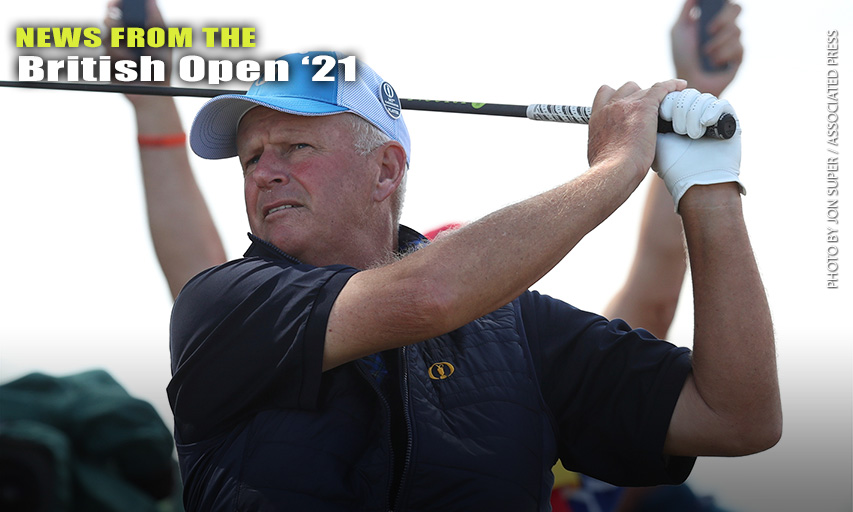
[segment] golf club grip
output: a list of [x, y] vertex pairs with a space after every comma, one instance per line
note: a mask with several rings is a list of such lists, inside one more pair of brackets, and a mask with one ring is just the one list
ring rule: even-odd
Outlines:
[[[591, 113], [591, 107], [584, 107], [542, 104], [533, 104], [526, 107], [526, 115], [529, 119], [584, 124], [588, 124]], [[708, 127], [704, 136], [719, 139], [730, 139], [735, 133], [737, 126], [736, 118], [732, 114], [726, 113], [719, 118], [715, 124]], [[672, 122], [658, 118], [658, 133], [674, 133]]]

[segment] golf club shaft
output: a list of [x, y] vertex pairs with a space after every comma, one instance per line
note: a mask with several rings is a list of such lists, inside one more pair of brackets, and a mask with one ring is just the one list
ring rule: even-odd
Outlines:
[[[406, 110], [413, 110], [517, 117], [539, 120], [580, 124], [588, 124], [591, 113], [591, 107], [587, 107], [541, 104], [525, 105], [491, 104], [465, 102], [407, 99], [401, 98], [401, 107]], [[246, 94], [244, 90], [189, 88], [166, 86], [90, 83], [45, 82], [0, 81], [0, 87], [8, 87], [84, 91], [150, 95], [193, 97], [213, 97], [225, 94]], [[707, 129], [706, 136], [723, 139], [729, 138], [733, 135], [736, 124], [734, 117], [725, 113], [715, 124]], [[670, 123], [659, 118], [658, 133], [668, 133], [673, 131]]]

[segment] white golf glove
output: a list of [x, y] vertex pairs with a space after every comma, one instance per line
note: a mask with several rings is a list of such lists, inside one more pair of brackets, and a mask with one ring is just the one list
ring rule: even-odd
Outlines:
[[693, 88], [667, 94], [660, 107], [660, 118], [672, 122], [674, 133], [658, 134], [655, 157], [652, 167], [663, 180], [673, 198], [677, 212], [680, 199], [691, 186], [731, 182], [738, 183], [741, 193], [747, 193], [739, 179], [739, 170], [741, 155], [741, 131], [739, 121], [734, 137], [727, 139], [703, 138], [707, 127], [712, 125], [726, 112], [736, 117], [733, 109], [727, 100], [719, 100], [711, 94], [702, 94]]

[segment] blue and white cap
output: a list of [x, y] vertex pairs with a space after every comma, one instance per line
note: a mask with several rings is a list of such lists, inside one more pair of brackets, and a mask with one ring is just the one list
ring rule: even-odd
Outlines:
[[[236, 143], [237, 127], [243, 115], [252, 108], [259, 105], [290, 114], [312, 116], [327, 115], [350, 112], [360, 116], [381, 130], [404, 147], [408, 162], [411, 154], [409, 133], [402, 117], [400, 101], [393, 88], [368, 66], [360, 61], [356, 61], [356, 81], [345, 81], [345, 63], [340, 62], [345, 56], [337, 52], [310, 52], [285, 55], [276, 60], [285, 60], [288, 64], [288, 81], [272, 81], [256, 80], [245, 95], [233, 94], [217, 96], [206, 103], [199, 111], [194, 119], [190, 133], [190, 146], [196, 154], [205, 159], [219, 159], [237, 156]], [[320, 67], [302, 63], [313, 62], [314, 57], [320, 55], [333, 56], [337, 63], [326, 76], [331, 77], [330, 81], [316, 81], [312, 80]]]

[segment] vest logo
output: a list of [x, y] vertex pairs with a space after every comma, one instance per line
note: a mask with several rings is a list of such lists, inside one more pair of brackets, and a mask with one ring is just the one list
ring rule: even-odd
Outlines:
[[431, 365], [428, 371], [429, 379], [436, 380], [441, 380], [445, 379], [449, 377], [454, 373], [455, 369], [451, 363], [447, 362], [438, 362]]

